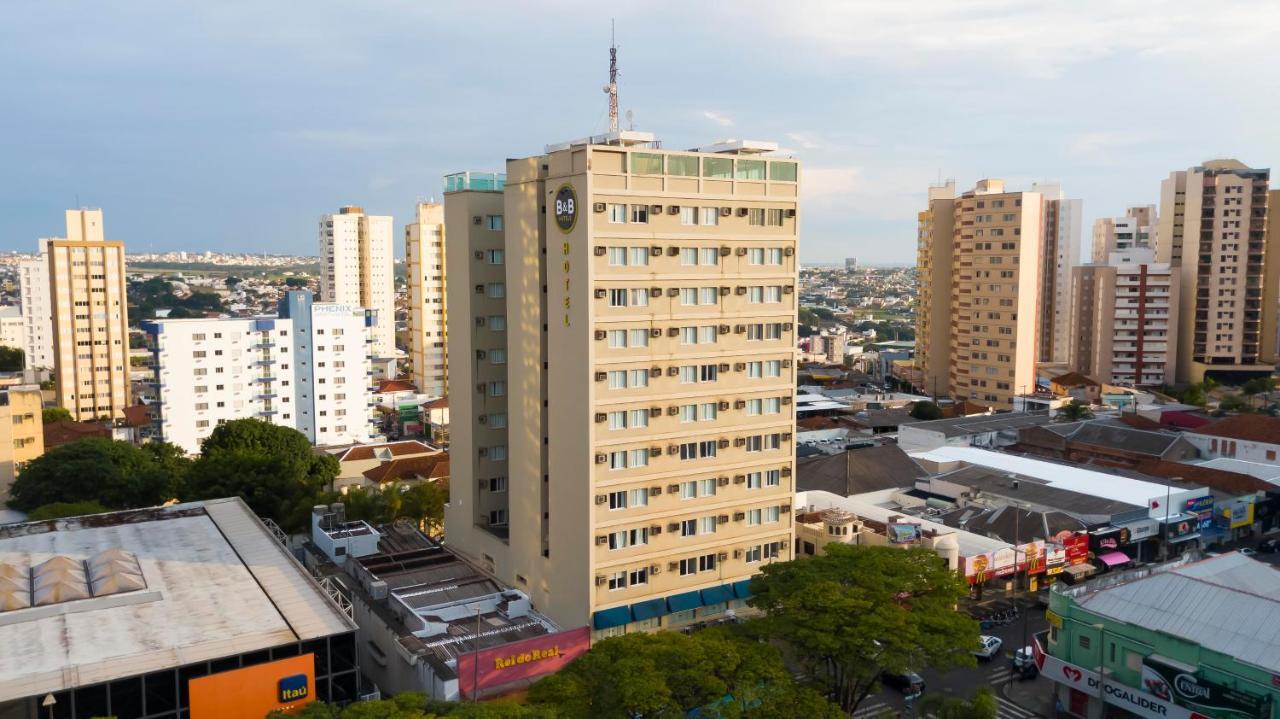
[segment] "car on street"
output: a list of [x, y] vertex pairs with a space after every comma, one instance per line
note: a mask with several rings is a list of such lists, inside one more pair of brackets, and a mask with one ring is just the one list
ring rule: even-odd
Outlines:
[[975, 656], [981, 660], [990, 660], [998, 654], [1002, 647], [1002, 640], [998, 637], [987, 635], [980, 635], [980, 647], [972, 652]]
[[1274, 537], [1265, 540], [1258, 545], [1258, 551], [1265, 553], [1273, 553], [1280, 552], [1280, 538], [1274, 538]]
[[906, 697], [919, 697], [925, 692], [925, 683], [922, 677], [915, 672], [897, 673], [886, 671], [881, 674], [881, 681], [884, 685], [898, 690]]
[[1242, 555], [1248, 557], [1253, 557], [1257, 555], [1257, 553], [1254, 549], [1246, 547], [1242, 547], [1236, 550], [1236, 551]]

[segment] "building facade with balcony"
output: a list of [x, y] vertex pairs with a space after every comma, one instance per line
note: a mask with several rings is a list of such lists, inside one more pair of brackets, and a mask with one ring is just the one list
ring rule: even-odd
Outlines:
[[276, 317], [159, 320], [142, 323], [153, 353], [159, 409], [156, 419], [159, 437], [193, 454], [219, 423], [237, 419], [255, 418], [299, 430], [316, 446], [365, 442], [373, 439], [371, 359], [372, 348], [371, 315], [366, 310], [348, 305], [314, 302], [310, 291], [294, 291], [286, 294]]

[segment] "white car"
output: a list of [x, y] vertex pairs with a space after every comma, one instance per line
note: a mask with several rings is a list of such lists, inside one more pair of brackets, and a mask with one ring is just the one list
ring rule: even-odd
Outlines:
[[1239, 554], [1248, 557], [1254, 557], [1258, 554], [1253, 548], [1243, 547], [1236, 550]]
[[980, 635], [980, 648], [975, 650], [972, 654], [982, 660], [989, 660], [996, 656], [1002, 647], [1002, 640], [998, 637], [986, 635]]

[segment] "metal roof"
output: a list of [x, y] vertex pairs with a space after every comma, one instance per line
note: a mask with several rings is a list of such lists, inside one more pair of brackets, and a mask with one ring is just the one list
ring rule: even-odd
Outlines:
[[1181, 638], [1273, 673], [1280, 673], [1280, 622], [1275, 621], [1280, 612], [1280, 570], [1234, 552], [1153, 573], [1122, 584], [1097, 588], [1091, 582], [1068, 591], [1083, 610], [1117, 621]]
[[1027, 427], [1044, 425], [1052, 422], [1052, 417], [1045, 413], [1030, 413], [1020, 412], [952, 418], [912, 423], [912, 430], [938, 432], [947, 437], [955, 437]]

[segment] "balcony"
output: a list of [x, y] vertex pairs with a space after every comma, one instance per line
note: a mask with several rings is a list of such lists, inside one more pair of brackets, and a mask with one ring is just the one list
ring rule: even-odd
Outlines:
[[269, 349], [275, 347], [276, 343], [272, 340], [260, 340], [252, 346], [257, 349]]

